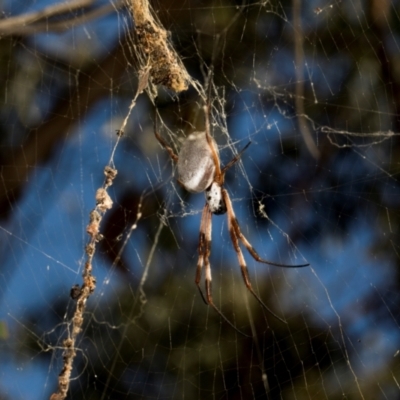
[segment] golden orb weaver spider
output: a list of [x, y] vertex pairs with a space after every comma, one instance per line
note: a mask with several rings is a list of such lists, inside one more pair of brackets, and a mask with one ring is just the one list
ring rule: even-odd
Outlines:
[[[197, 193], [205, 192], [206, 201], [202, 214], [200, 228], [198, 251], [198, 258], [195, 282], [205, 303], [213, 307], [216, 312], [232, 327], [241, 334], [246, 335], [235, 327], [213, 302], [211, 283], [211, 268], [209, 260], [211, 249], [212, 214], [221, 215], [227, 213], [228, 228], [233, 246], [236, 252], [245, 285], [250, 292], [266, 311], [284, 323], [288, 323], [270, 309], [255, 292], [252, 286], [243, 253], [240, 247], [240, 242], [257, 262], [279, 267], [290, 268], [308, 267], [309, 263], [297, 265], [286, 265], [262, 259], [243, 234], [236, 218], [230, 197], [227, 191], [223, 186], [226, 172], [240, 159], [243, 153], [249, 146], [250, 142], [227, 164], [221, 168], [218, 147], [210, 132], [210, 120], [211, 104], [204, 105], [205, 121], [205, 130], [190, 133], [183, 143], [177, 156], [173, 150], [160, 135], [157, 129], [157, 116], [156, 114], [154, 132], [155, 136], [164, 149], [166, 149], [177, 168], [178, 178], [178, 183], [190, 192]], [[200, 284], [203, 266], [205, 270], [205, 296], [201, 288]]]

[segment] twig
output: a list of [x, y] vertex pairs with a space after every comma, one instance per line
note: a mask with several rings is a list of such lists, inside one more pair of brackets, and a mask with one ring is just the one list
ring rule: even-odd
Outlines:
[[16, 34], [14, 33], [19, 32], [30, 25], [37, 23], [48, 18], [68, 13], [80, 8], [84, 8], [93, 4], [93, 0], [74, 0], [76, 1], [64, 2], [48, 6], [41, 10], [27, 13], [17, 16], [1, 20], [0, 21], [0, 34], [4, 35]]
[[295, 54], [296, 90], [295, 105], [298, 118], [298, 126], [308, 150], [312, 156], [317, 160], [320, 156], [320, 152], [314, 141], [306, 120], [303, 116], [304, 112], [304, 58], [305, 60], [303, 45], [303, 33], [300, 16], [301, 12], [301, 0], [292, 0], [293, 10], [294, 39], [295, 47]]
[[64, 351], [63, 354], [63, 367], [59, 375], [58, 382], [58, 391], [51, 395], [50, 400], [62, 400], [66, 398], [69, 388], [73, 364], [76, 354], [76, 341], [78, 336], [81, 331], [84, 320], [83, 316], [85, 311], [87, 299], [94, 291], [96, 287], [96, 279], [92, 274], [92, 263], [96, 248], [96, 243], [102, 239], [100, 232], [100, 224], [106, 211], [110, 209], [113, 203], [107, 192], [107, 188], [111, 186], [117, 174], [117, 170], [107, 166], [104, 168], [105, 180], [103, 187], [98, 189], [96, 193], [96, 207], [90, 214], [89, 223], [86, 230], [90, 237], [90, 240], [85, 249], [86, 257], [83, 273], [83, 283], [80, 288], [75, 285], [72, 289], [71, 293], [76, 300], [76, 306], [72, 321], [72, 328], [68, 337], [63, 342]]

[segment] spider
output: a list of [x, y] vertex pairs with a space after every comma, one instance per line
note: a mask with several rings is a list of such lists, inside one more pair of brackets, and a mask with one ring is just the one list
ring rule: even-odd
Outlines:
[[[240, 242], [257, 262], [279, 267], [290, 268], [307, 267], [309, 263], [297, 265], [288, 265], [277, 263], [262, 259], [243, 234], [236, 218], [230, 197], [224, 186], [225, 174], [235, 163], [239, 161], [243, 153], [249, 146], [250, 142], [227, 164], [222, 169], [217, 145], [210, 133], [210, 104], [203, 106], [205, 117], [205, 130], [193, 132], [186, 137], [177, 156], [173, 150], [157, 131], [157, 116], [156, 114], [154, 133], [161, 146], [166, 150], [177, 167], [178, 183], [188, 191], [194, 193], [204, 192], [206, 200], [202, 213], [200, 228], [198, 250], [198, 258], [195, 281], [204, 302], [213, 307], [218, 314], [232, 327], [237, 331], [242, 334], [217, 307], [213, 302], [211, 283], [211, 268], [209, 260], [211, 249], [212, 215], [221, 215], [227, 213], [227, 220], [231, 241], [237, 256], [244, 282], [247, 288], [265, 310], [284, 323], [288, 323], [272, 311], [261, 299], [254, 290], [251, 283], [246, 263], [240, 246]], [[200, 284], [203, 266], [205, 270], [205, 296], [201, 288]]]

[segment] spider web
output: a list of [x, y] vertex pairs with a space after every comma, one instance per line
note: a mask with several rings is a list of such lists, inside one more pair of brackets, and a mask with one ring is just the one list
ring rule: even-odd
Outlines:
[[[88, 225], [96, 246], [92, 266], [97, 288], [89, 294], [82, 316], [82, 329], [77, 336], [67, 398], [82, 399], [348, 398], [361, 399], [397, 398], [400, 388], [399, 329], [399, 194], [399, 70], [400, 22], [398, 1], [268, 2], [152, 2], [151, 12], [165, 32], [171, 58], [177, 55], [176, 67], [186, 69], [180, 88], [146, 84], [148, 75], [155, 81], [154, 69], [146, 69], [146, 52], [139, 55], [130, 8], [124, 2], [92, 1], [55, 2], [34, 0], [30, 2], [4, 1], [0, 48], [2, 72], [1, 132], [1, 242], [2, 252], [0, 320], [1, 358], [0, 399], [44, 399], [57, 392], [66, 357], [66, 339], [72, 335], [77, 301], [70, 297], [71, 287], [82, 284], [82, 274], [87, 268]], [[171, 159], [154, 137], [155, 107], [160, 117], [158, 131], [177, 153], [186, 134], [204, 128], [205, 85], [212, 69], [211, 131], [218, 144], [223, 166], [251, 140], [240, 161], [226, 173], [226, 185], [241, 229], [260, 256], [271, 261], [288, 264], [311, 263], [309, 268], [285, 269], [259, 264], [244, 251], [254, 289], [272, 310], [287, 321], [286, 325], [266, 312], [246, 290], [224, 216], [213, 216], [211, 259], [214, 301], [228, 319], [249, 337], [240, 335], [203, 303], [194, 283], [201, 212], [205, 196], [186, 193], [178, 184]], [[98, 201], [106, 165], [118, 171], [107, 191], [113, 202], [110, 209], [107, 195]], [[91, 211], [96, 207], [96, 201], [104, 207], [98, 232]], [[186, 78], [188, 90], [181, 90]]]

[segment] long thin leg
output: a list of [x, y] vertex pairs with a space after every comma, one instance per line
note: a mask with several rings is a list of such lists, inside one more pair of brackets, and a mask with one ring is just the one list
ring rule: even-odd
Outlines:
[[238, 223], [236, 219], [235, 218], [234, 225], [233, 223], [237, 235], [239, 239], [240, 239], [247, 250], [256, 261], [270, 265], [285, 268], [300, 268], [309, 266], [310, 264], [308, 263], [296, 265], [290, 265], [273, 262], [266, 260], [262, 259], [248, 241], [241, 231]]
[[205, 304], [208, 305], [208, 303], [200, 286], [203, 264], [204, 266], [204, 257], [206, 250], [206, 236], [207, 224], [210, 214], [208, 205], [207, 203], [203, 209], [201, 220], [199, 238], [198, 252], [199, 256], [196, 271], [196, 275], [195, 282], [198, 288], [202, 298]]
[[260, 303], [263, 308], [276, 318], [287, 325], [287, 321], [284, 320], [272, 311], [261, 299], [255, 292], [252, 286], [249, 275], [246, 263], [242, 252], [239, 243], [239, 237], [235, 228], [235, 223], [238, 227], [238, 225], [231, 202], [228, 194], [225, 189], [222, 189], [222, 194], [227, 206], [227, 211], [228, 227], [230, 234], [232, 243], [237, 254], [238, 259], [242, 274], [243, 279], [245, 284], [247, 288], [256, 299]]
[[207, 104], [205, 104], [203, 108], [205, 117], [205, 129], [206, 139], [211, 150], [212, 155], [215, 167], [215, 176], [218, 183], [222, 186], [224, 182], [224, 176], [227, 170], [233, 166], [241, 157], [242, 153], [247, 149], [251, 142], [248, 143], [225, 167], [221, 170], [220, 160], [217, 147], [211, 136], [210, 122], [212, 101], [211, 103], [212, 73], [214, 72], [210, 71], [207, 82], [208, 88], [207, 86], [208, 93]]
[[[204, 208], [200, 225], [199, 252], [199, 257], [197, 266], [195, 282], [205, 303], [210, 306], [219, 314], [222, 319], [241, 335], [248, 337], [248, 336], [237, 328], [218, 308], [213, 302], [212, 293], [212, 286], [211, 267], [209, 262], [209, 258], [211, 250], [212, 215], [210, 211], [207, 202]], [[201, 275], [203, 264], [205, 267], [205, 284], [206, 294], [205, 296], [200, 286]]]
[[178, 162], [178, 157], [174, 152], [173, 150], [167, 143], [160, 135], [158, 132], [158, 122], [157, 124], [158, 119], [157, 110], [155, 114], [154, 127], [154, 133], [156, 138], [162, 146], [169, 154], [172, 160], [176, 163]]
[[228, 194], [225, 189], [222, 189], [222, 193], [227, 207], [228, 215], [230, 215], [231, 224], [235, 232], [236, 236], [243, 244], [252, 257], [257, 261], [261, 263], [264, 263], [269, 265], [274, 266], [285, 268], [300, 268], [309, 266], [310, 264], [308, 263], [296, 265], [290, 265], [273, 262], [266, 260], [261, 258], [256, 251], [251, 245], [244, 235], [241, 231], [239, 224], [236, 218], [230, 198]]
[[209, 72], [206, 82], [206, 87], [205, 91], [207, 92], [207, 96], [206, 103], [203, 107], [204, 114], [205, 126], [204, 130], [205, 130], [206, 139], [210, 148], [215, 167], [215, 176], [217, 177], [221, 176], [221, 171], [220, 160], [217, 146], [211, 136], [211, 116], [212, 104], [211, 95], [213, 84], [212, 82], [213, 72], [212, 68]]
[[223, 168], [221, 172], [223, 176], [229, 168], [230, 169], [237, 161], [239, 161], [244, 151], [250, 146], [251, 142], [248, 142], [244, 148], [226, 165]]
[[204, 106], [205, 120], [205, 131], [206, 139], [211, 150], [211, 152], [215, 167], [215, 176], [221, 176], [220, 157], [219, 159], [218, 149], [216, 145], [211, 136], [210, 127], [210, 121], [211, 105], [209, 102], [208, 104]]

